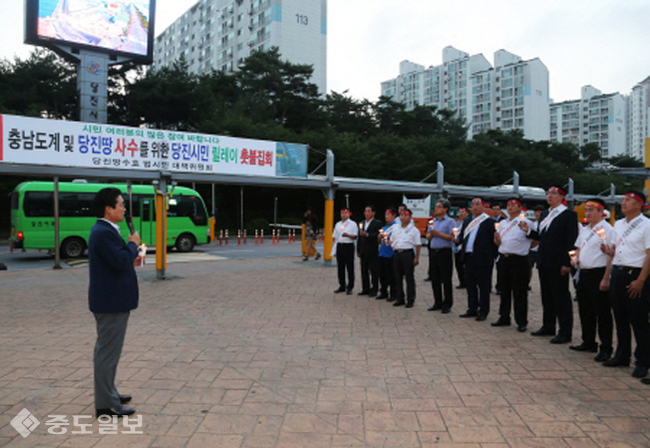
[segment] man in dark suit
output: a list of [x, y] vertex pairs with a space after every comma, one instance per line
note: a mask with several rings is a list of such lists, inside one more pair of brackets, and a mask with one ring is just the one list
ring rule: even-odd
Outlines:
[[361, 262], [362, 291], [357, 295], [368, 295], [373, 297], [377, 295], [378, 289], [379, 265], [378, 253], [379, 249], [379, 245], [378, 241], [379, 231], [382, 227], [382, 222], [375, 218], [375, 207], [372, 205], [367, 205], [364, 210], [365, 221], [362, 221], [359, 225], [359, 236], [357, 248], [357, 253]]
[[[538, 265], [543, 311], [543, 326], [530, 334], [537, 336], [555, 336], [550, 342], [555, 344], [566, 343], [570, 342], [572, 337], [573, 311], [571, 296], [569, 289], [569, 281], [571, 269], [571, 264], [569, 252], [573, 249], [578, 233], [578, 225], [577, 214], [563, 205], [566, 192], [561, 186], [551, 186], [547, 193], [547, 202], [550, 208], [542, 213], [537, 230], [530, 229], [527, 222], [520, 223], [521, 228], [532, 238], [539, 241], [538, 258]], [[556, 336], [556, 319], [559, 325], [559, 330]]]
[[477, 197], [472, 200], [471, 215], [466, 221], [459, 239], [463, 245], [463, 255], [465, 262], [465, 276], [468, 298], [468, 307], [467, 312], [459, 316], [464, 318], [475, 317], [477, 321], [484, 321], [489, 313], [490, 307], [490, 296], [492, 272], [495, 258], [497, 254], [497, 247], [494, 242], [495, 225], [496, 221], [485, 212], [484, 199]]
[[139, 296], [137, 279], [133, 264], [138, 255], [138, 246], [141, 242], [138, 233], [130, 234], [127, 245], [120, 234], [117, 223], [123, 221], [126, 209], [119, 188], [105, 188], [98, 192], [94, 201], [94, 214], [99, 218], [91, 230], [88, 247], [89, 269], [90, 278], [89, 287], [89, 307], [96, 320], [97, 336], [94, 352], [94, 386], [96, 415], [120, 416], [133, 414], [136, 410], [122, 405], [132, 400], [129, 395], [119, 395], [115, 383], [116, 372], [124, 341], [130, 311], [137, 308]]

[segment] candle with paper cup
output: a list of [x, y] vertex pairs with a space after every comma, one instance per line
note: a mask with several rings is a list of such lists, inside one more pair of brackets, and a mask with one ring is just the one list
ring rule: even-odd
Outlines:
[[135, 267], [144, 266], [145, 262], [147, 247], [143, 242], [138, 248], [138, 255], [134, 260], [133, 264]]

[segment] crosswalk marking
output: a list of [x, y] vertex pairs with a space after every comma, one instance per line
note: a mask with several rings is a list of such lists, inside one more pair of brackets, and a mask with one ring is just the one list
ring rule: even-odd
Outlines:
[[[210, 261], [227, 260], [227, 257], [201, 252], [192, 252], [184, 253], [172, 252], [167, 254], [167, 263], [182, 263], [193, 262]], [[88, 259], [63, 259], [62, 262], [71, 267], [88, 267], [89, 264]], [[155, 253], [147, 254], [146, 263], [147, 265], [151, 264], [155, 264], [156, 259], [155, 257]]]
[[[178, 253], [175, 252], [167, 254], [167, 262], [170, 263], [195, 262], [202, 261], [208, 261], [225, 260], [228, 258], [221, 256], [213, 255], [206, 253], [202, 252], [198, 252]], [[147, 255], [147, 262], [155, 263], [155, 254]]]

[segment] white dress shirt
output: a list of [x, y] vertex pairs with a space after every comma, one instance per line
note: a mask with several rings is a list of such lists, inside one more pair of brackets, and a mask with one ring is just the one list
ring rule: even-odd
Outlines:
[[[643, 215], [640, 215], [628, 223], [625, 218], [615, 222], [615, 237], [616, 251], [612, 263], [614, 265], [626, 266], [638, 268], [642, 268], [646, 257], [646, 250], [650, 248], [650, 220]], [[627, 230], [633, 225], [635, 226], [633, 230], [626, 235]]]
[[[594, 226], [588, 225], [580, 228], [580, 232], [574, 244], [579, 250], [578, 258], [580, 268], [585, 269], [590, 269], [606, 267], [607, 263], [608, 257], [601, 249], [601, 243], [611, 245], [615, 243], [614, 236], [614, 229], [607, 221], [603, 220]], [[597, 233], [600, 229], [604, 230], [605, 240], [601, 239]]]
[[[499, 234], [501, 238], [501, 243], [498, 250], [500, 254], [527, 256], [530, 250], [531, 243], [532, 243], [531, 239], [527, 238], [526, 233], [519, 226], [521, 220], [518, 216], [513, 220], [507, 219], [500, 221]], [[523, 221], [528, 223], [529, 227], [534, 223], [524, 219]]]
[[404, 227], [400, 224], [396, 226], [393, 226], [390, 236], [391, 244], [394, 250], [416, 249], [421, 243], [421, 235], [419, 230], [414, 225], [410, 224]]

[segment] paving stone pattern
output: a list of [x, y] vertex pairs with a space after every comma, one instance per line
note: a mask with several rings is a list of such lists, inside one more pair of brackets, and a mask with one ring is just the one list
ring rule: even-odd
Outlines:
[[[417, 268], [417, 299], [413, 309], [397, 308], [382, 300], [356, 295], [335, 294], [336, 269], [315, 261], [303, 262], [295, 258], [220, 261], [170, 265], [167, 281], [156, 281], [154, 265], [139, 269], [141, 306], [132, 313], [118, 375], [118, 390], [134, 395], [133, 405], [142, 417], [142, 435], [101, 434], [94, 418], [91, 435], [73, 435], [74, 425], [63, 435], [48, 434], [47, 415], [93, 415], [92, 356], [95, 335], [94, 320], [87, 307], [88, 268], [0, 273], [0, 446], [105, 447], [432, 447], [533, 448], [650, 447], [650, 388], [630, 376], [632, 368], [606, 368], [593, 361], [594, 354], [577, 353], [510, 327], [493, 328], [499, 297], [492, 295], [492, 312], [486, 322], [458, 318], [466, 306], [466, 291], [454, 289], [455, 303], [452, 313], [426, 312], [432, 301], [431, 284], [424, 282], [426, 264]], [[28, 438], [22, 438], [9, 423], [25, 407], [41, 422]], [[531, 297], [529, 330], [539, 328], [541, 319], [539, 288], [535, 280]], [[577, 310], [574, 343], [580, 343]]]

